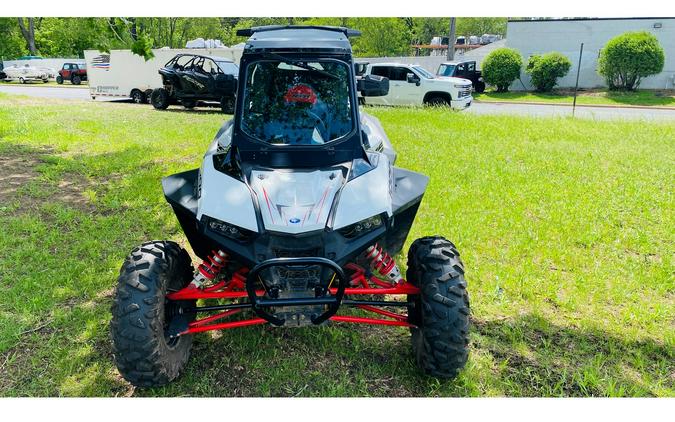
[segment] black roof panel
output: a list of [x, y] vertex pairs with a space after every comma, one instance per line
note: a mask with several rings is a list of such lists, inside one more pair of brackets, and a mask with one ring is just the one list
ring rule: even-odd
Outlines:
[[359, 35], [358, 31], [340, 27], [308, 26], [266, 26], [237, 31], [237, 35], [251, 35], [246, 44], [245, 49], [254, 50], [273, 50], [314, 49], [351, 52], [351, 46], [348, 37]]

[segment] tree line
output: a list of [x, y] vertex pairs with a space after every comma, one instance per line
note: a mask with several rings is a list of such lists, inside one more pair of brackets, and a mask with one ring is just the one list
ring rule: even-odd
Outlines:
[[[433, 36], [447, 35], [450, 18], [419, 18], [403, 17], [381, 18], [235, 18], [231, 17], [221, 18], [144, 17], [78, 18], [23, 17], [19, 18], [0, 18], [0, 58], [9, 59], [27, 55], [39, 55], [45, 57], [83, 57], [83, 50], [98, 49], [105, 51], [112, 49], [131, 49], [138, 54], [145, 55], [153, 48], [169, 47], [174, 48], [184, 48], [187, 41], [196, 38], [219, 39], [227, 46], [245, 41], [246, 37], [235, 36], [237, 29], [255, 26], [279, 24], [345, 26], [362, 31], [362, 36], [353, 40], [354, 54], [361, 57], [411, 55], [413, 44], [428, 44]], [[507, 18], [457, 18], [457, 35], [505, 34]]]

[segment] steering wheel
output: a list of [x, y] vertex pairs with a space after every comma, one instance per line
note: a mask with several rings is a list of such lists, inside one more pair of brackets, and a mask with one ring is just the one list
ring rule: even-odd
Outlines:
[[[306, 114], [311, 118], [315, 120], [317, 124], [318, 122], [319, 130], [323, 139], [326, 140], [326, 136], [328, 133], [327, 126], [326, 124], [319, 116], [308, 109], [304, 111], [306, 112]], [[317, 126], [316, 124], [315, 127]]]

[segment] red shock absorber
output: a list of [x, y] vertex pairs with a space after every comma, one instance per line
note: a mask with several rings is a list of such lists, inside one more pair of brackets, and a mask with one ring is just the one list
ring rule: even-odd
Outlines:
[[196, 288], [201, 288], [204, 283], [212, 281], [217, 277], [221, 270], [228, 262], [228, 255], [221, 250], [216, 251], [212, 251], [212, 255], [211, 255], [199, 265], [192, 281], [189, 287]]
[[390, 281], [394, 284], [399, 284], [403, 279], [400, 271], [394, 259], [376, 243], [365, 250], [365, 256], [369, 263], [372, 270], [376, 275], [383, 279]]

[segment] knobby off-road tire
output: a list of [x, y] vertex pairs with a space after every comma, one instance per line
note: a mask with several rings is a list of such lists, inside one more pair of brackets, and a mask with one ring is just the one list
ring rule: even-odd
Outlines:
[[80, 76], [78, 75], [73, 75], [71, 79], [71, 83], [74, 85], [80, 85], [82, 80]]
[[414, 301], [415, 307], [409, 311], [409, 321], [419, 328], [411, 328], [413, 350], [418, 365], [428, 375], [444, 379], [454, 378], [465, 365], [468, 357], [469, 307], [469, 298], [464, 277], [464, 268], [456, 248], [452, 243], [441, 237], [435, 236], [418, 239], [410, 246], [408, 258], [407, 280], [421, 289], [420, 295], [410, 295], [408, 301]]
[[163, 110], [169, 107], [170, 101], [169, 95], [166, 89], [162, 88], [157, 88], [152, 91], [151, 98], [151, 103], [155, 109]]
[[[151, 387], [164, 385], [175, 379], [188, 360], [192, 341], [191, 334], [170, 339], [168, 332], [176, 330], [176, 324], [184, 325], [194, 320], [194, 315], [176, 315], [173, 311], [178, 303], [166, 300], [167, 291], [179, 290], [189, 283], [193, 275], [193, 270], [188, 253], [174, 242], [164, 241], [146, 242], [131, 252], [122, 266], [112, 308], [111, 331], [115, 364], [123, 377], [135, 386], [144, 387]], [[182, 301], [181, 305], [190, 305], [195, 303]]]
[[63, 84], [64, 81], [62, 76], [60, 75], [59, 74], [56, 78], [57, 85], [58, 84]]

